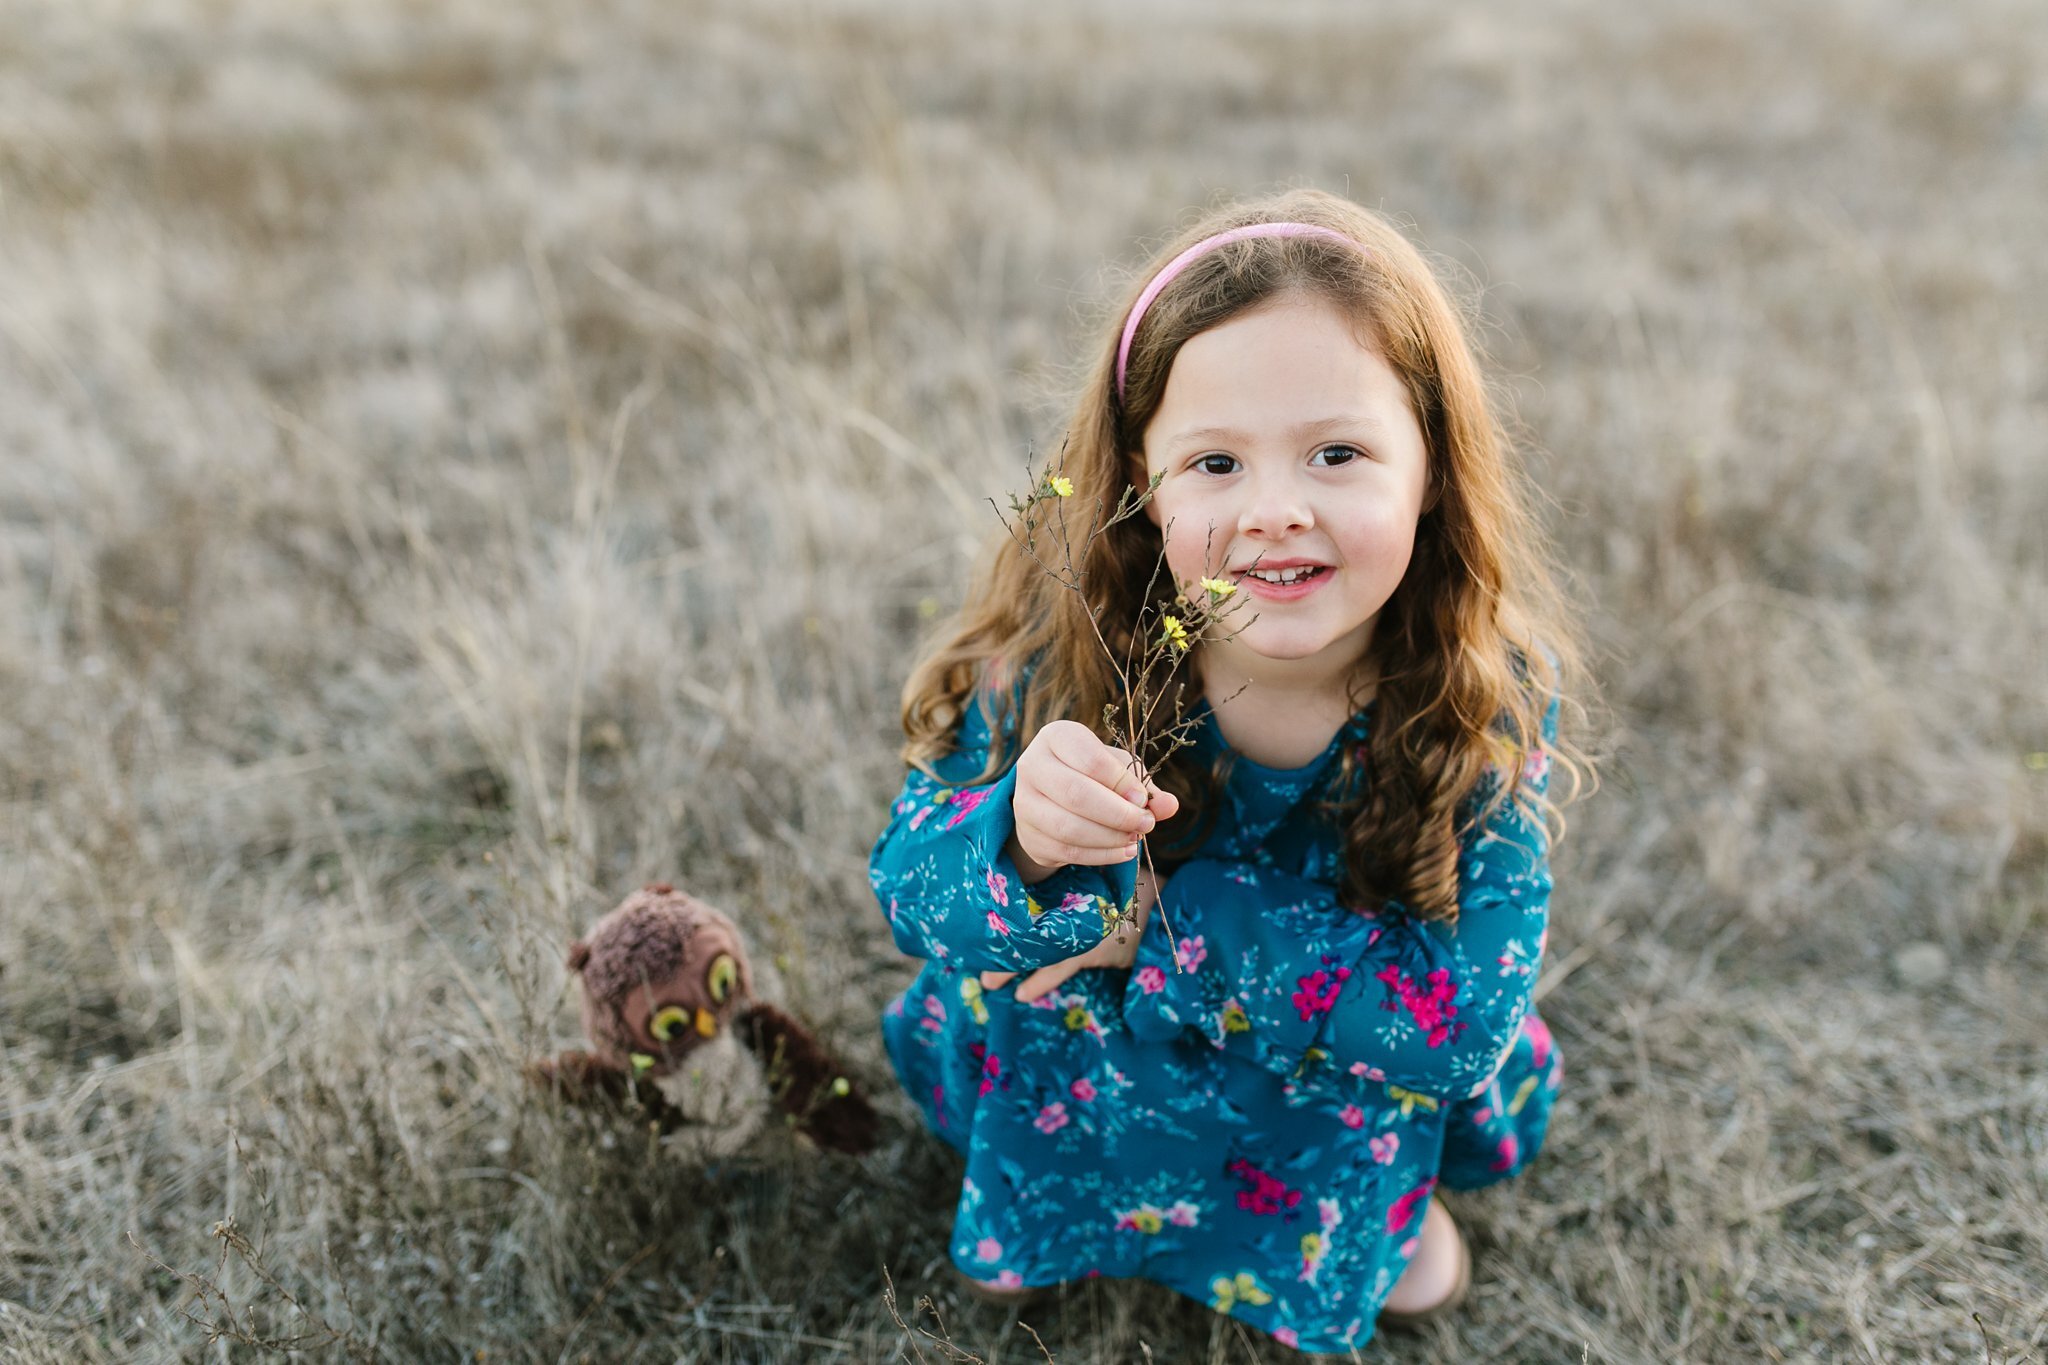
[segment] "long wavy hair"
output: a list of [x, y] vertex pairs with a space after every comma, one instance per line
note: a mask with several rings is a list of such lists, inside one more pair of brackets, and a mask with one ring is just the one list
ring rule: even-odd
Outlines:
[[[1377, 713], [1364, 743], [1344, 746], [1328, 792], [1343, 839], [1344, 903], [1372, 911], [1392, 900], [1420, 919], [1456, 919], [1460, 835], [1507, 800], [1517, 800], [1561, 836], [1560, 805], [1574, 797], [1591, 766], [1570, 741], [1546, 745], [1540, 724], [1552, 697], [1575, 700], [1581, 686], [1582, 636], [1531, 508], [1533, 493], [1494, 411], [1462, 316], [1420, 252], [1380, 215], [1326, 192], [1299, 190], [1210, 212], [1163, 246], [1129, 287], [1082, 382], [1057, 465], [1076, 491], [1062, 509], [1083, 590], [1064, 587], [1009, 533], [993, 536], [962, 606], [909, 677], [903, 696], [904, 758], [924, 770], [949, 752], [966, 703], [976, 694], [997, 735], [979, 782], [1003, 773], [1048, 721], [1075, 718], [1106, 735], [1105, 705], [1124, 701], [1113, 657], [1128, 658], [1134, 637], [1180, 590], [1160, 571], [1161, 532], [1143, 515], [1102, 530], [1124, 489], [1145, 489], [1144, 438], [1179, 350], [1190, 338], [1287, 293], [1311, 294], [1339, 307], [1403, 380], [1428, 446], [1428, 482], [1411, 561], [1350, 681], [1355, 711], [1376, 680]], [[1137, 295], [1167, 261], [1198, 241], [1234, 227], [1271, 220], [1334, 228], [1358, 250], [1317, 235], [1239, 239], [1197, 258], [1154, 299], [1133, 339], [1121, 401], [1114, 380], [1120, 330]], [[1182, 811], [1153, 837], [1155, 853], [1168, 867], [1191, 851], [1211, 822], [1223, 770], [1198, 764], [1186, 748], [1155, 767], [1153, 778], [1182, 799]], [[1549, 763], [1569, 776], [1564, 799], [1533, 800], [1524, 778]], [[1156, 732], [1187, 718], [1183, 690], [1170, 687]]]

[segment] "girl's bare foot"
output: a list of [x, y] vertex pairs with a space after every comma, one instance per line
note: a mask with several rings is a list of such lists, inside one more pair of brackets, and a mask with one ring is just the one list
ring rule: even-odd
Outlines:
[[1428, 1205], [1422, 1225], [1418, 1250], [1391, 1292], [1383, 1308], [1383, 1319], [1413, 1319], [1453, 1309], [1462, 1299], [1470, 1282], [1470, 1258], [1458, 1227], [1441, 1202], [1433, 1199]]

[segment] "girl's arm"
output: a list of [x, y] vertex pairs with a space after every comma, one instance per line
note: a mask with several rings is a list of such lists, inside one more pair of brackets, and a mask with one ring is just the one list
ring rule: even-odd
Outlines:
[[1027, 888], [1009, 850], [1016, 827], [1012, 806], [1018, 777], [1014, 765], [993, 783], [966, 785], [985, 765], [993, 738], [977, 698], [967, 706], [952, 753], [935, 765], [940, 781], [912, 768], [870, 857], [870, 880], [901, 951], [913, 957], [948, 961], [962, 970], [1028, 971], [1087, 952], [1105, 938], [1106, 912], [1129, 901], [1135, 885], [1136, 860], [1105, 866], [1067, 866]]
[[[1152, 927], [1141, 944], [1125, 1002], [1125, 1021], [1137, 1035], [1161, 1041], [1193, 1028], [1216, 1046], [1288, 1076], [1329, 1068], [1433, 1097], [1462, 1098], [1490, 1079], [1510, 1049], [1529, 1007], [1546, 927], [1550, 883], [1546, 833], [1540, 822], [1509, 802], [1465, 838], [1460, 858], [1460, 912], [1455, 925], [1418, 921], [1394, 911], [1370, 918], [1340, 904], [1331, 885], [1240, 862], [1196, 858], [1179, 868], [1162, 896], [1163, 914], [1179, 936], [1179, 965], [1161, 930]], [[1539, 756], [1523, 780], [1535, 795], [1545, 790], [1548, 769]], [[1556, 703], [1543, 723], [1545, 738], [1555, 738]]]

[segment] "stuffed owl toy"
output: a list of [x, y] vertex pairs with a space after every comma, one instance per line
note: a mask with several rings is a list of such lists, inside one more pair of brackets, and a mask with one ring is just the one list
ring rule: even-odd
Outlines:
[[702, 1159], [730, 1156], [747, 1146], [774, 1111], [823, 1148], [853, 1154], [865, 1153], [876, 1144], [878, 1121], [874, 1110], [801, 1022], [755, 995], [754, 978], [739, 932], [726, 914], [666, 884], [655, 884], [634, 893], [571, 946], [566, 965], [581, 979], [583, 1029], [590, 1047], [528, 1065], [528, 1079], [574, 1103], [639, 1109], [661, 1129], [663, 1144], [681, 1157]]

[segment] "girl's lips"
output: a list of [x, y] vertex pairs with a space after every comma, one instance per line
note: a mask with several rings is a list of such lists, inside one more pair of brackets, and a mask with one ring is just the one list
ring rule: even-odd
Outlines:
[[[1331, 577], [1332, 571], [1328, 566], [1316, 566], [1310, 573], [1290, 584], [1273, 583], [1247, 571], [1238, 578], [1238, 583], [1259, 600], [1278, 602], [1298, 600], [1314, 592]], [[1262, 568], [1283, 567], [1262, 565]]]

